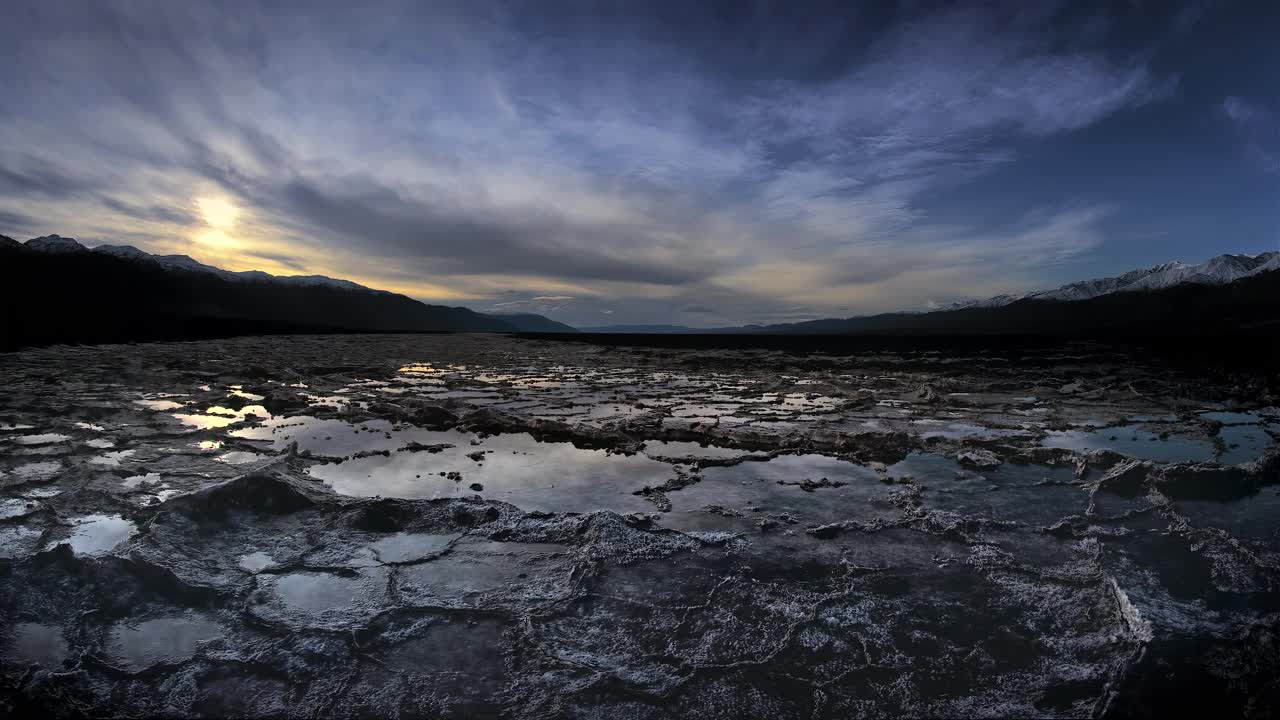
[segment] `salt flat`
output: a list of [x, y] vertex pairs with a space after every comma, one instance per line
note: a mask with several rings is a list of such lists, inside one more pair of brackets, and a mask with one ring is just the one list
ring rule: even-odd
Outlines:
[[1206, 692], [1228, 710], [1276, 696], [1280, 551], [1274, 512], [1280, 505], [1280, 413], [1258, 389], [1089, 343], [1023, 351], [874, 351], [831, 356], [748, 349], [644, 349], [475, 335], [258, 337], [183, 343], [44, 348], [0, 355], [0, 618], [7, 710], [59, 706], [99, 715], [387, 715], [551, 717], [1018, 715], [1088, 717], [1172, 706]]

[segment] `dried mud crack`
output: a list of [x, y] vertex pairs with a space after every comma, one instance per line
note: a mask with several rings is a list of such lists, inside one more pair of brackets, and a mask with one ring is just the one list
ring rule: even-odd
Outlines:
[[628, 349], [479, 336], [303, 336], [84, 348], [58, 347], [0, 355], [0, 708], [59, 716], [759, 717], [942, 716], [1075, 717], [1161, 716], [1194, 708], [1261, 718], [1280, 712], [1280, 449], [1280, 413], [1264, 382], [1172, 369], [1101, 346], [1071, 345], [1019, 355], [898, 351], [821, 357], [768, 351]]

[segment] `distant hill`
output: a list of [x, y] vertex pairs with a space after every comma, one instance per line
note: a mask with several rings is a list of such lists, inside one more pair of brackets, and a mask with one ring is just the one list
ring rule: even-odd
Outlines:
[[1076, 282], [1051, 290], [958, 303], [931, 312], [901, 312], [770, 325], [751, 325], [733, 328], [694, 328], [664, 325], [642, 325], [581, 328], [586, 333], [684, 334], [901, 335], [1076, 335], [1280, 334], [1280, 251], [1254, 255], [1222, 255], [1198, 264], [1169, 262], [1114, 277]]
[[1175, 261], [1128, 272], [1119, 276], [1082, 281], [1068, 284], [1052, 290], [1033, 292], [1020, 295], [1000, 295], [984, 300], [957, 303], [944, 309], [949, 310], [971, 307], [994, 307], [1006, 305], [1025, 299], [1069, 301], [1089, 299], [1107, 294], [1158, 290], [1184, 285], [1224, 285], [1255, 275], [1280, 269], [1280, 252], [1268, 252], [1255, 255], [1224, 254], [1194, 265]]
[[[325, 276], [274, 276], [260, 271], [230, 272], [181, 255], [155, 256], [129, 246], [105, 246], [89, 249], [73, 239], [52, 235], [21, 243], [0, 234], [0, 297], [7, 315], [0, 348], [59, 342], [99, 342], [210, 337], [238, 334], [318, 332], [486, 332], [577, 333], [577, 329], [533, 313], [483, 314], [466, 308], [424, 304], [412, 298]], [[930, 312], [903, 312], [762, 326], [695, 328], [673, 325], [615, 325], [581, 329], [591, 334], [708, 335], [1023, 335], [1077, 335], [1280, 334], [1280, 252], [1253, 256], [1224, 255], [1196, 265], [1168, 263], [1114, 277], [1075, 283], [1052, 290], [958, 304]]]
[[675, 325], [653, 324], [655, 325], [619, 325], [584, 327], [578, 329], [582, 332], [608, 334], [614, 333], [657, 334], [682, 334], [707, 332], [707, 330]]
[[485, 313], [489, 317], [498, 319], [515, 327], [520, 332], [547, 332], [551, 333], [566, 332], [579, 332], [576, 328], [550, 319], [540, 315], [529, 313]]
[[322, 276], [279, 277], [256, 271], [234, 273], [202, 264], [186, 256], [154, 256], [128, 246], [109, 246], [90, 250], [74, 240], [54, 235], [19, 243], [0, 235], [0, 300], [6, 309], [6, 329], [0, 344], [6, 347], [57, 342], [97, 342], [205, 337], [259, 332], [415, 332], [448, 331], [515, 332], [541, 316], [525, 316], [517, 323], [464, 308], [430, 305], [396, 294]]
[[1280, 270], [1265, 270], [1223, 284], [1181, 283], [1155, 289], [1105, 293], [1078, 300], [1058, 300], [1032, 296], [993, 306], [976, 306], [922, 313], [898, 313], [767, 326], [759, 331], [776, 334], [1047, 335], [1123, 335], [1280, 334]]

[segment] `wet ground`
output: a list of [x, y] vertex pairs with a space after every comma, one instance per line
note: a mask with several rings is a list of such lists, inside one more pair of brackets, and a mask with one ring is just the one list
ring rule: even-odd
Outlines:
[[1173, 370], [1087, 343], [1019, 354], [927, 351], [792, 356], [778, 351], [632, 349], [480, 336], [306, 336], [32, 350], [0, 355], [0, 708], [66, 715], [526, 717], [661, 717], [1158, 716], [1195, 707], [1262, 718], [1280, 712], [1280, 400], [1238, 380]]

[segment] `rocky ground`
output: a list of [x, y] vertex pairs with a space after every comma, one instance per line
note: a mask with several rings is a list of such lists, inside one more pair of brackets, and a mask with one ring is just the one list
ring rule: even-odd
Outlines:
[[1157, 716], [1199, 708], [1264, 718], [1280, 713], [1280, 413], [1265, 381], [1171, 368], [1106, 347], [1080, 344], [1021, 352], [869, 351], [850, 356], [792, 355], [777, 351], [633, 349], [478, 336], [308, 336], [30, 350], [0, 355], [0, 709], [61, 715], [546, 717]]

